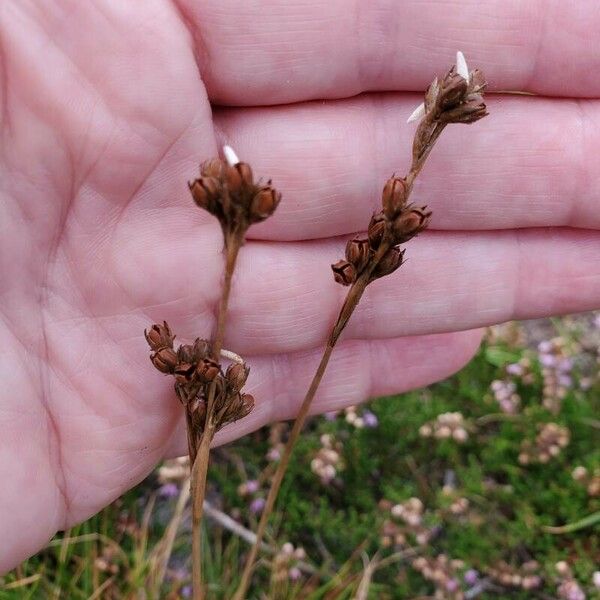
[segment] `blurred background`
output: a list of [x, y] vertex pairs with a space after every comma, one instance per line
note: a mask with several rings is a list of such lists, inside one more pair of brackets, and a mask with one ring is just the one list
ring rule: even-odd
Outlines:
[[[302, 437], [285, 480], [255, 575], [251, 599], [408, 599], [530, 598], [578, 600], [600, 596], [600, 312], [554, 319], [507, 323], [489, 329], [485, 343], [471, 363], [455, 376], [433, 386], [313, 418]], [[55, 537], [43, 551], [0, 580], [0, 598], [103, 599], [187, 598], [191, 596], [189, 493], [187, 459], [165, 462], [144, 482], [87, 522]], [[209, 598], [227, 599], [232, 596], [289, 426], [281, 422], [213, 451], [205, 520], [205, 577], [209, 584]]]

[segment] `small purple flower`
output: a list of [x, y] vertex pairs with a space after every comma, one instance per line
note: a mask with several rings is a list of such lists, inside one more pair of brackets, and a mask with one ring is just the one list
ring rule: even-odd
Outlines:
[[170, 576], [174, 581], [182, 582], [183, 581], [189, 580], [190, 576], [190, 574], [186, 569], [182, 568], [178, 568], [171, 571]]
[[557, 360], [555, 356], [551, 354], [541, 354], [539, 358], [541, 363], [544, 367], [552, 367], [556, 366]]
[[448, 592], [454, 592], [458, 590], [459, 586], [459, 582], [455, 579], [449, 579], [446, 583], [445, 587]]
[[178, 486], [174, 483], [167, 483], [159, 487], [158, 494], [162, 497], [169, 498], [173, 498], [178, 496], [180, 492]]
[[258, 514], [262, 512], [264, 508], [266, 503], [264, 498], [259, 497], [252, 500], [249, 506], [249, 510], [254, 514]]
[[516, 407], [514, 403], [509, 400], [502, 400], [499, 404], [502, 411], [503, 412], [509, 414], [514, 414], [516, 411]]
[[299, 568], [295, 566], [291, 568], [290, 568], [288, 572], [288, 576], [291, 581], [298, 581], [301, 577], [301, 572]]
[[573, 381], [571, 377], [568, 375], [563, 374], [559, 375], [558, 380], [559, 385], [565, 388], [569, 388], [572, 387]]
[[567, 600], [586, 600], [586, 595], [575, 580], [571, 579], [567, 579], [560, 585], [557, 591], [559, 596]]
[[272, 462], [276, 462], [280, 460], [281, 456], [281, 451], [277, 448], [271, 448], [268, 452], [266, 456], [268, 461]]
[[181, 590], [181, 596], [185, 598], [189, 598], [192, 597], [192, 586], [188, 585], [185, 585]]
[[362, 415], [364, 426], [368, 428], [376, 428], [378, 425], [378, 417], [373, 413], [371, 411], [365, 410]]
[[559, 370], [564, 373], [569, 373], [573, 368], [573, 360], [569, 358], [564, 358], [559, 362], [557, 366], [558, 370]]
[[477, 582], [479, 577], [479, 573], [474, 569], [468, 569], [464, 574], [464, 580], [467, 585], [472, 586]]
[[518, 363], [514, 363], [507, 365], [506, 370], [507, 373], [511, 375], [519, 376], [523, 374], [524, 370], [522, 365]]
[[256, 480], [247, 480], [245, 484], [246, 493], [248, 494], [252, 494], [256, 493], [259, 489], [259, 482]]
[[491, 389], [495, 392], [499, 392], [504, 389], [504, 382], [503, 382], [499, 380], [494, 380], [490, 385]]
[[538, 345], [538, 351], [543, 354], [547, 354], [553, 351], [553, 346], [552, 342], [545, 340], [541, 341]]
[[577, 587], [572, 589], [567, 592], [567, 596], [568, 600], [586, 600], [585, 594], [584, 593], [581, 589]]

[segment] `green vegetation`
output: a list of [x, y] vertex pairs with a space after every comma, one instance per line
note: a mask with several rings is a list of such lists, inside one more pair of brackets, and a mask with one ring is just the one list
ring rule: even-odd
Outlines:
[[[315, 419], [301, 440], [282, 489], [268, 544], [279, 554], [264, 553], [255, 575], [252, 598], [299, 598], [324, 599], [433, 597], [440, 598], [577, 598], [575, 585], [589, 598], [600, 597], [592, 576], [600, 567], [600, 387], [598, 368], [600, 330], [590, 325], [590, 316], [558, 321], [537, 350], [537, 341], [512, 327], [496, 328], [473, 361], [457, 375], [427, 389], [374, 401], [370, 405]], [[49, 547], [0, 581], [0, 598], [151, 598], [156, 584], [156, 561], [165, 548], [163, 539], [177, 502], [174, 484], [159, 483], [156, 474], [100, 514], [53, 541]], [[208, 499], [211, 505], [252, 531], [286, 427], [277, 424], [216, 451], [212, 464]], [[207, 528], [206, 574], [211, 583], [209, 597], [227, 599], [235, 588], [247, 543], [229, 529], [209, 518]], [[186, 597], [189, 583], [189, 516], [184, 512], [159, 598]]]

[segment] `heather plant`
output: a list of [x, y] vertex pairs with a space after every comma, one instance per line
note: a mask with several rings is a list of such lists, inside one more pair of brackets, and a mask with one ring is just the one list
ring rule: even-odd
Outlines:
[[[530, 326], [495, 327], [471, 364], [452, 378], [423, 390], [381, 399], [349, 413], [371, 412], [377, 419], [377, 426], [358, 427], [342, 413], [312, 419], [299, 440], [266, 541], [262, 545], [248, 597], [301, 598], [344, 598], [364, 592], [369, 597], [397, 599], [419, 596], [481, 598], [582, 597], [592, 600], [600, 594], [597, 560], [598, 496], [594, 489], [594, 475], [600, 463], [597, 444], [598, 374], [589, 368], [599, 358], [600, 330], [594, 330], [593, 319], [584, 316], [556, 322], [565, 343], [580, 346], [574, 354], [573, 382], [555, 415], [544, 404], [542, 365], [537, 358], [538, 342], [558, 336], [553, 326], [545, 324], [544, 338], [530, 338]], [[166, 598], [191, 597], [189, 466], [187, 459], [169, 460], [147, 481], [92, 520], [58, 537], [42, 554], [25, 563], [0, 583], [0, 599], [47, 597], [59, 589], [67, 597], [88, 598], [97, 590], [107, 598], [125, 598], [142, 590]], [[225, 600], [232, 596], [239, 584], [240, 569], [258, 522], [253, 501], [263, 500], [290, 426], [280, 422], [229, 445], [214, 450], [208, 478], [203, 563], [209, 597]], [[546, 423], [556, 423], [570, 431], [570, 441], [552, 461], [519, 464], [522, 441], [534, 440]], [[529, 356], [531, 379], [516, 378], [521, 404], [517, 415], [503, 413], [490, 390], [490, 382], [506, 377], [509, 365], [517, 363]], [[419, 427], [451, 412], [460, 412], [472, 427], [467, 441], [421, 437]], [[325, 441], [334, 444], [345, 467], [327, 484], [310, 466]], [[580, 379], [592, 378], [588, 389], [580, 389]]]

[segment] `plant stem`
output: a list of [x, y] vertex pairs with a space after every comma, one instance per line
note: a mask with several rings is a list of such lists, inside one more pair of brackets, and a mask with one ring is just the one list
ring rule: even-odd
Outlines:
[[203, 600], [205, 596], [202, 584], [202, 567], [201, 560], [202, 556], [201, 547], [202, 542], [201, 529], [201, 523], [203, 512], [203, 505], [206, 489], [206, 483], [209, 460], [210, 446], [214, 432], [214, 424], [207, 425], [201, 438], [201, 442], [192, 469], [191, 483], [192, 501], [192, 552], [193, 562], [192, 566], [193, 596], [193, 600]]
[[[370, 269], [351, 286], [337, 319], [333, 327], [319, 364], [294, 423], [279, 463], [273, 477], [271, 485], [256, 533], [256, 539], [247, 558], [241, 580], [233, 600], [243, 600], [249, 585], [255, 560], [259, 549], [282, 482], [293, 450], [308, 415], [312, 401], [320, 384], [327, 367], [334, 348], [340, 335], [360, 300], [366, 288], [371, 274]], [[390, 246], [382, 244], [386, 249]], [[381, 256], [385, 252], [382, 247]]]
[[227, 238], [225, 250], [226, 259], [224, 279], [217, 317], [217, 323], [212, 349], [213, 357], [218, 363], [224, 340], [226, 319], [233, 275], [238, 255], [243, 242], [243, 233], [236, 231]]
[[[273, 476], [271, 487], [258, 525], [256, 541], [247, 558], [241, 580], [233, 600], [243, 600], [250, 582], [253, 566], [265, 532], [267, 523], [273, 508], [294, 447], [308, 415], [312, 401], [319, 386], [334, 348], [339, 338], [360, 300], [371, 278], [372, 273], [375, 267], [393, 244], [390, 239], [383, 239], [370, 265], [360, 276], [350, 289], [336, 321], [333, 327], [319, 365], [296, 418], [282, 457]], [[411, 168], [406, 178], [410, 194], [414, 181], [420, 172], [444, 127], [440, 124], [432, 132], [424, 150], [420, 155], [413, 157]]]
[[[369, 265], [362, 273], [350, 289], [329, 337], [319, 365], [296, 418], [282, 457], [273, 476], [272, 482], [258, 527], [256, 540], [247, 558], [241, 580], [233, 600], [243, 600], [249, 585], [254, 563], [265, 532], [267, 523], [274, 506], [291, 454], [308, 415], [312, 401], [319, 386], [336, 343], [354, 311], [371, 279], [372, 274], [376, 266], [393, 244], [392, 239], [384, 238]], [[406, 177], [408, 189], [407, 200], [412, 190], [413, 183], [423, 167], [430, 153], [446, 125], [438, 122], [431, 130], [433, 118], [430, 114], [422, 121], [416, 134], [413, 149], [413, 158], [410, 170]], [[428, 136], [423, 142], [423, 146], [418, 153], [416, 145], [420, 132], [428, 132]]]
[[[201, 524], [206, 487], [210, 450], [210, 446], [216, 432], [217, 425], [215, 421], [214, 404], [216, 389], [216, 384], [212, 383], [208, 390], [206, 409], [206, 425], [200, 436], [200, 441], [195, 458], [191, 457], [192, 462], [190, 483], [192, 499], [192, 566], [193, 600], [204, 600], [204, 591], [202, 585], [202, 547]], [[239, 251], [243, 242], [243, 232], [237, 230], [225, 239], [225, 249], [226, 259], [224, 279], [217, 317], [217, 322], [214, 339], [211, 347], [214, 360], [219, 361], [224, 339], [226, 319], [233, 275]], [[192, 437], [196, 432], [191, 432]]]

